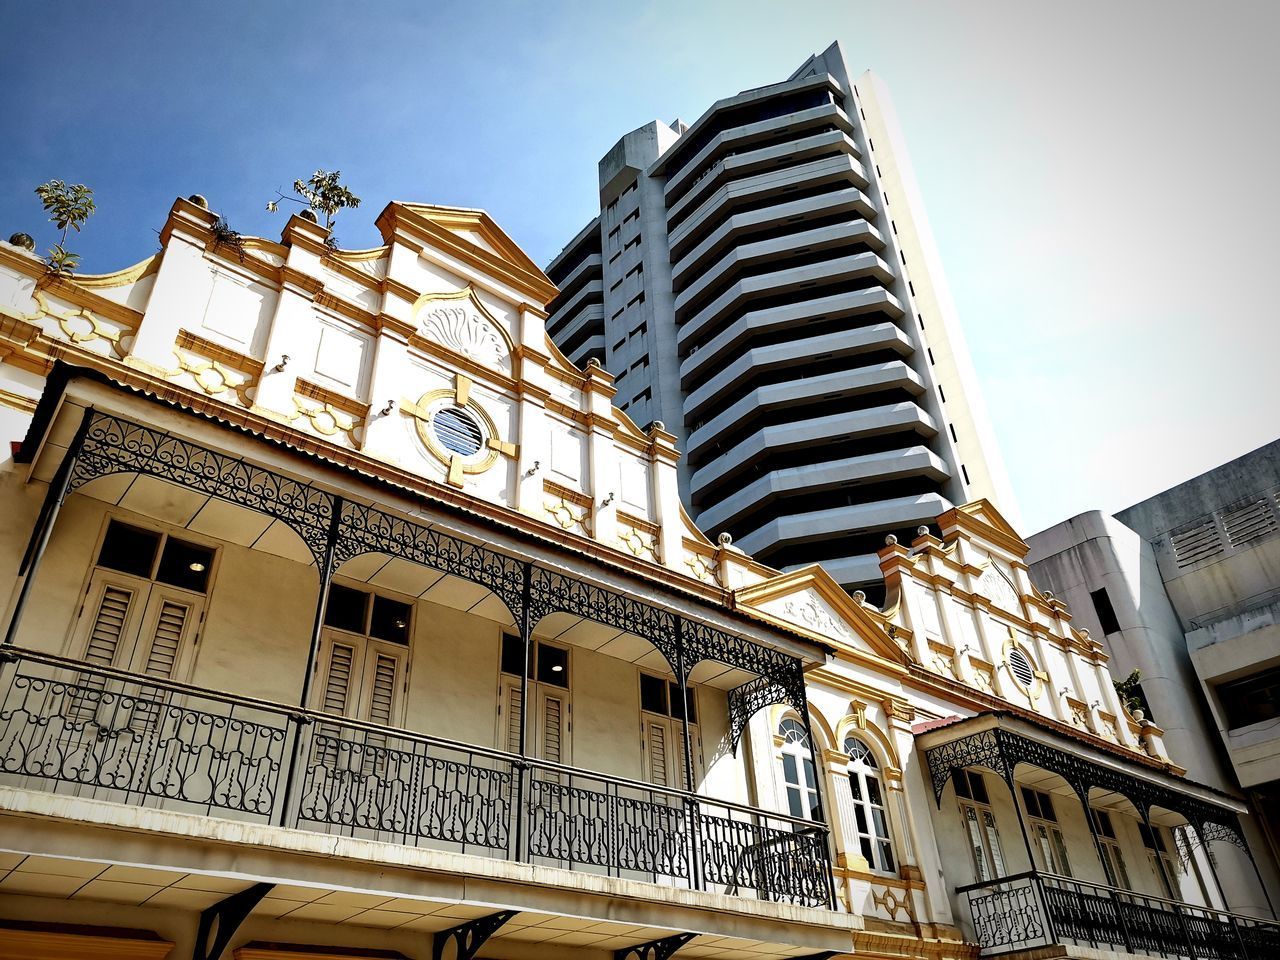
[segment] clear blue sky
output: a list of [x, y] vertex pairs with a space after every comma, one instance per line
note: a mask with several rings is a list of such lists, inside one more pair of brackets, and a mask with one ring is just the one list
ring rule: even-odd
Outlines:
[[484, 207], [541, 263], [550, 258], [595, 211], [595, 162], [622, 133], [651, 119], [694, 118], [718, 97], [783, 78], [808, 55], [838, 38], [855, 73], [874, 68], [891, 88], [1028, 533], [1088, 508], [1118, 509], [1280, 435], [1280, 322], [1274, 301], [1280, 197], [1276, 167], [1280, 59], [1273, 54], [1280, 3], [1123, 2], [820, 2], [504, 3], [400, 2], [40, 3], [0, 1], [0, 232], [31, 231], [43, 249], [55, 239], [31, 189], [50, 177], [87, 182], [97, 193], [99, 212], [75, 243], [86, 273], [117, 269], [150, 254], [172, 198], [200, 191], [240, 232], [278, 237], [284, 218], [263, 210], [273, 191], [318, 168], [340, 168], [365, 205], [340, 217], [337, 234], [345, 247], [376, 245], [373, 219], [393, 198]]

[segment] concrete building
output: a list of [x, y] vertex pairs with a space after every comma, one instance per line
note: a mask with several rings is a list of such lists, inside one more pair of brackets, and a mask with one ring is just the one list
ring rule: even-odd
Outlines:
[[1151, 718], [1163, 727], [1168, 744], [1196, 779], [1246, 797], [1257, 816], [1251, 820], [1251, 843], [1274, 863], [1280, 837], [1280, 440], [1107, 517], [1097, 511], [1080, 515], [1030, 538], [1032, 567], [1037, 579], [1076, 610], [1078, 622], [1106, 644], [1118, 676], [1141, 671], [1140, 693]]
[[979, 955], [1269, 959], [1280, 941], [1244, 841], [1250, 819], [1239, 800], [1188, 778], [1155, 723], [1127, 715], [1111, 681], [1106, 651], [1030, 580], [1024, 541], [986, 500], [946, 510], [907, 545], [890, 535], [876, 554], [889, 602], [873, 607], [815, 563], [784, 573], [698, 531], [679, 503], [674, 436], [655, 426], [643, 432], [613, 406], [614, 381], [601, 367], [574, 368], [546, 337], [544, 307], [555, 287], [482, 211], [395, 202], [377, 218], [385, 245], [369, 251], [332, 250], [317, 224], [294, 216], [278, 242], [253, 237], [228, 247], [206, 203], [177, 199], [164, 223], [160, 253], [111, 275], [57, 276], [27, 248], [0, 242], [0, 588], [0, 957], [240, 960], [749, 960], [753, 958], [970, 960]]
[[692, 124], [652, 122], [628, 134], [598, 163], [600, 212], [546, 268], [561, 292], [549, 307], [548, 331], [569, 359], [580, 365], [596, 360], [614, 375], [621, 409], [640, 425], [661, 421], [682, 447], [681, 492], [698, 527], [730, 533], [743, 548], [782, 570], [821, 561], [842, 585], [880, 590], [876, 551], [888, 532], [909, 540], [917, 527], [956, 504], [982, 497], [1014, 510], [898, 126], [883, 85], [869, 72], [853, 83], [837, 44], [802, 64], [789, 79], [719, 100]]

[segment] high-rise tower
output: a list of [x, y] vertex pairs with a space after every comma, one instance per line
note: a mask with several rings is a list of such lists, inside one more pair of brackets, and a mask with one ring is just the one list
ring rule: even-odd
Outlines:
[[679, 437], [683, 451], [680, 488], [694, 520], [708, 533], [731, 532], [739, 545], [767, 563], [784, 568], [819, 561], [846, 587], [874, 583], [880, 576], [875, 554], [890, 531], [909, 543], [916, 528], [955, 504], [986, 496], [1010, 514], [1014, 510], [905, 151], [884, 88], [870, 72], [853, 84], [836, 43], [785, 80], [718, 101], [690, 126], [655, 121], [625, 135], [599, 163], [600, 212], [547, 267], [559, 288], [547, 327], [559, 347], [578, 365], [596, 359], [617, 378], [617, 404], [642, 426], [659, 419]]

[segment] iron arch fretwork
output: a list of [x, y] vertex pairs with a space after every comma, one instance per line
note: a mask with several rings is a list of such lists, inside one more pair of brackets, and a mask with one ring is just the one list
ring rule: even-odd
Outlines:
[[630, 632], [652, 643], [684, 685], [696, 665], [708, 659], [755, 674], [755, 679], [728, 693], [734, 749], [750, 716], [769, 703], [786, 703], [805, 716], [807, 709], [802, 664], [796, 657], [699, 622], [686, 620], [642, 600], [529, 563], [370, 506], [349, 502], [318, 487], [150, 427], [93, 409], [70, 454], [69, 493], [97, 478], [127, 472], [153, 476], [270, 516], [294, 530], [307, 546], [325, 582], [342, 563], [364, 552], [385, 553], [483, 585], [494, 592], [507, 606], [517, 623], [526, 622], [530, 628], [549, 613], [566, 612]]
[[340, 511], [334, 565], [335, 569], [351, 558], [367, 552], [382, 553], [435, 569], [484, 586], [497, 595], [509, 609], [516, 622], [520, 622], [524, 601], [523, 595], [524, 563], [488, 548], [390, 514], [375, 507], [345, 502]]
[[1224, 839], [1244, 847], [1244, 838], [1237, 815], [1228, 809], [1116, 768], [1094, 762], [1079, 754], [1002, 729], [992, 729], [971, 734], [926, 750], [925, 758], [929, 768], [936, 801], [940, 804], [943, 792], [953, 771], [971, 766], [984, 766], [994, 771], [1012, 786], [1014, 769], [1023, 762], [1061, 776], [1087, 808], [1091, 789], [1097, 788], [1117, 793], [1131, 802], [1143, 818], [1148, 817], [1152, 808], [1158, 806], [1181, 816], [1201, 835], [1208, 830], [1217, 839]]
[[76, 459], [70, 475], [69, 493], [92, 480], [113, 474], [136, 473], [152, 476], [248, 508], [282, 521], [299, 535], [319, 565], [325, 553], [329, 525], [335, 506], [335, 496], [308, 484], [161, 431], [94, 410], [78, 450], [69, 452]]
[[786, 703], [803, 716], [808, 716], [802, 664], [797, 658], [696, 621], [682, 620], [680, 635], [685, 676], [679, 677], [682, 683], [687, 682], [688, 676], [700, 662], [710, 660], [756, 674], [755, 678], [728, 692], [731, 746], [735, 753], [747, 723], [754, 714], [766, 706], [777, 703]]
[[650, 642], [662, 655], [674, 672], [676, 668], [678, 635], [675, 616], [671, 613], [618, 592], [533, 565], [531, 570], [530, 587], [530, 628], [548, 615], [557, 612], [569, 613], [634, 634]]

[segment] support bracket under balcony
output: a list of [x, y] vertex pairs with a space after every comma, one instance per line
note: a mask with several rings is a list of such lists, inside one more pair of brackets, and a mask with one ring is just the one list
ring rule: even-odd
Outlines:
[[667, 960], [697, 935], [693, 933], [681, 933], [667, 937], [631, 946], [614, 952], [614, 960]]
[[218, 960], [234, 935], [253, 910], [274, 887], [273, 883], [259, 882], [208, 907], [201, 913], [192, 960]]
[[442, 960], [446, 946], [451, 939], [454, 941], [457, 960], [473, 960], [480, 949], [494, 933], [519, 912], [508, 910], [481, 917], [452, 928], [436, 932], [433, 936], [432, 945], [432, 960]]

